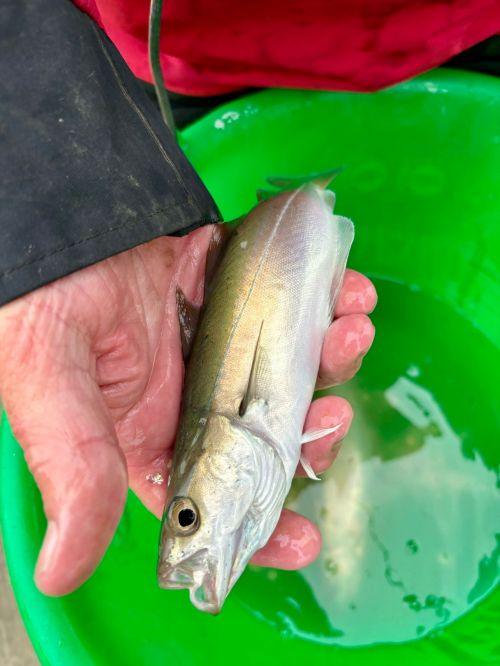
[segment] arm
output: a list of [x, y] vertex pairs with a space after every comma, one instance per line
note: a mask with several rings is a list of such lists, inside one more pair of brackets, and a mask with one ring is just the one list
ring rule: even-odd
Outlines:
[[0, 247], [0, 305], [62, 276], [159, 236], [184, 234], [204, 223], [217, 221], [218, 213], [215, 204], [164, 124], [157, 110], [108, 38], [90, 19], [67, 0], [3, 0], [0, 34], [1, 126], [0, 183], [2, 243]]

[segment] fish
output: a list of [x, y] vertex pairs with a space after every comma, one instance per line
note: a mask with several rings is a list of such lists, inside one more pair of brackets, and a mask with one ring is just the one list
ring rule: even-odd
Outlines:
[[169, 478], [165, 510], [162, 522], [157, 573], [159, 586], [165, 589], [189, 589], [191, 603], [201, 611], [216, 614], [255, 552], [265, 545], [275, 529], [300, 459], [309, 477], [318, 478], [300, 452], [303, 444], [329, 434], [340, 426], [303, 433], [305, 419], [315, 389], [324, 337], [332, 319], [355, 231], [351, 220], [334, 214], [335, 196], [323, 178], [262, 199], [243, 219], [224, 244], [220, 239], [221, 255], [208, 287], [202, 313], [198, 318], [181, 292], [177, 295], [187, 363], [180, 418]]

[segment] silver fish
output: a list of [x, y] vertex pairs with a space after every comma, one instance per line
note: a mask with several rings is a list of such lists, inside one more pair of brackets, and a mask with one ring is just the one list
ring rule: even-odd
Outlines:
[[[304, 421], [315, 389], [322, 345], [341, 285], [354, 232], [352, 221], [333, 215], [334, 195], [320, 184], [310, 183], [260, 202], [233, 232], [218, 266], [194, 341], [186, 374], [182, 411], [173, 460], [161, 536], [158, 578], [160, 586], [167, 589], [189, 588], [191, 601], [198, 609], [216, 614], [254, 553], [268, 542], [278, 520], [301, 455], [301, 445], [335, 430], [329, 429], [303, 434]], [[185, 303], [181, 297], [181, 312], [186, 323]], [[314, 477], [311, 466], [303, 459], [304, 468]]]

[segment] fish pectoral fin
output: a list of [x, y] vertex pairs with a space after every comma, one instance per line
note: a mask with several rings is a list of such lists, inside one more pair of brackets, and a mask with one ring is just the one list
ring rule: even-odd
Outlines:
[[256, 343], [249, 377], [246, 390], [239, 407], [239, 414], [241, 417], [245, 415], [251, 403], [267, 404], [265, 398], [259, 394], [258, 384], [263, 385], [262, 378], [267, 373], [268, 360], [265, 352], [261, 345], [261, 339], [264, 321], [262, 321]]
[[311, 465], [307, 459], [302, 455], [300, 458], [300, 462], [309, 479], [317, 481], [321, 480], [315, 473]]
[[179, 323], [183, 357], [185, 362], [188, 360], [191, 350], [199, 318], [201, 307], [189, 302], [181, 289], [177, 286], [176, 293], [176, 299]]
[[343, 425], [340, 423], [335, 426], [328, 428], [323, 428], [313, 429], [302, 434], [301, 445], [309, 442], [315, 441], [335, 432]]
[[[301, 443], [302, 445], [309, 442], [315, 441], [335, 432], [339, 430], [343, 423], [340, 423], [335, 426], [327, 428], [322, 428], [312, 429], [302, 434]], [[300, 457], [300, 462], [304, 470], [309, 478], [317, 481], [321, 480], [315, 473], [311, 465], [302, 453]]]

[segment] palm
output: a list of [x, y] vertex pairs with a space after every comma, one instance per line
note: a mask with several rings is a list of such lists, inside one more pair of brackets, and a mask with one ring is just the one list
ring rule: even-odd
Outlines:
[[[126, 456], [130, 486], [156, 515], [161, 515], [165, 497], [165, 481], [167, 477], [168, 451], [173, 446], [179, 411], [184, 370], [177, 317], [175, 293], [178, 284], [191, 301], [202, 303], [205, 256], [211, 233], [208, 228], [182, 239], [162, 238], [113, 258], [100, 264], [100, 275], [93, 274], [91, 289], [101, 327], [93, 349], [96, 360], [95, 379], [99, 386], [113, 419], [119, 443]], [[106, 288], [111, 295], [109, 303], [100, 296]]]
[[[0, 312], [0, 333], [3, 343], [0, 353], [0, 387], [10, 421], [42, 493], [49, 525], [37, 568], [37, 584], [47, 594], [61, 594], [72, 590], [90, 575], [106, 550], [121, 516], [129, 485], [151, 511], [159, 517], [165, 504], [168, 468], [178, 420], [184, 370], [177, 317], [175, 292], [178, 285], [191, 302], [202, 303], [205, 257], [213, 229], [205, 227], [183, 238], [160, 238], [75, 273], [4, 306]], [[319, 382], [327, 384], [343, 382], [355, 373], [373, 338], [373, 328], [366, 314], [375, 306], [376, 294], [368, 279], [352, 271], [347, 274], [337, 308], [337, 317], [324, 340]], [[289, 568], [304, 566], [315, 557], [321, 545], [318, 530], [304, 518], [285, 510], [275, 533], [253, 560], [260, 564]], [[346, 401], [331, 396], [314, 401], [306, 421], [307, 429], [343, 424], [335, 434], [305, 445], [306, 455], [317, 472], [327, 468], [335, 456], [335, 444], [346, 434], [353, 412]]]

